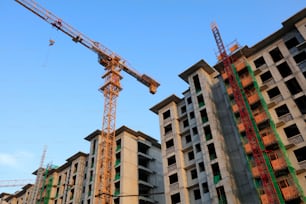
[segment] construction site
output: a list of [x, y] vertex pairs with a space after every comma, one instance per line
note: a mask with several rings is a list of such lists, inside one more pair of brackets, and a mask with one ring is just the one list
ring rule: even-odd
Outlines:
[[23, 186], [15, 193], [0, 192], [0, 204], [179, 204], [299, 204], [306, 203], [306, 44], [306, 7], [280, 24], [281, 28], [251, 47], [240, 45], [236, 40], [229, 46], [225, 46], [222, 37], [222, 31], [215, 22], [211, 24], [211, 32], [218, 50], [217, 63], [210, 66], [203, 58], [177, 75], [189, 86], [186, 90], [182, 90], [183, 98], [173, 94], [147, 109], [158, 118], [159, 124], [151, 124], [160, 127], [160, 142], [140, 130], [134, 130], [126, 126], [116, 127], [116, 103], [122, 88], [120, 83], [122, 70], [150, 89], [150, 94], [155, 94], [160, 84], [148, 75], [139, 73], [129, 66], [126, 60], [101, 44], [89, 38], [49, 11], [31, 0], [14, 0], [19, 4], [76, 42], [98, 55], [100, 65], [104, 67], [105, 73], [102, 77], [105, 81], [100, 90], [104, 97], [104, 110], [101, 130], [95, 130], [84, 138], [89, 144], [88, 152], [78, 152], [66, 159], [66, 164], [43, 166], [46, 150], [43, 152], [39, 168], [33, 170], [36, 180]]

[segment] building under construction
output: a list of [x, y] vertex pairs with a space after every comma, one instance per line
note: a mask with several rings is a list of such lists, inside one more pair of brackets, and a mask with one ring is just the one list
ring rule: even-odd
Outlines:
[[[127, 127], [123, 126], [116, 130], [116, 146], [115, 174], [113, 179], [114, 195], [108, 195], [114, 200], [114, 204], [125, 203], [137, 203], [141, 204], [160, 203], [165, 203], [163, 194], [164, 190], [163, 181], [161, 155], [160, 144], [153, 138], [139, 131], [135, 131]], [[42, 181], [37, 187], [38, 191], [35, 199], [32, 195], [36, 186], [32, 184], [25, 185], [21, 191], [11, 194], [4, 193], [0, 194], [0, 198], [1, 204], [34, 204], [38, 203], [43, 204], [93, 204], [93, 196], [100, 196], [93, 194], [93, 187], [95, 183], [95, 179], [97, 159], [98, 138], [101, 134], [101, 130], [96, 130], [85, 138], [90, 144], [90, 149], [89, 153], [78, 152], [66, 160], [67, 162], [59, 167], [48, 165], [44, 170]], [[33, 173], [37, 174], [38, 170]]]
[[[182, 98], [175, 95], [169, 96], [150, 109], [159, 116], [160, 126], [161, 145], [154, 139], [146, 135], [123, 126], [116, 131], [116, 146], [114, 157], [113, 195], [106, 195], [111, 196], [114, 204], [145, 203], [176, 204], [227, 203], [240, 204], [259, 203], [268, 204], [284, 203], [293, 204], [306, 203], [306, 69], [306, 9], [303, 9], [282, 23], [282, 27], [252, 47], [235, 45], [225, 50], [217, 25], [212, 25], [212, 30], [220, 53], [217, 64], [210, 66], [202, 59], [178, 75], [189, 85]], [[91, 143], [89, 154], [80, 152], [68, 158], [66, 163], [59, 167], [47, 166], [44, 170], [43, 178], [34, 203], [31, 196], [35, 186], [27, 185], [15, 194], [0, 193], [0, 202], [12, 204], [28, 203], [73, 204], [92, 204], [95, 196], [93, 193], [96, 175], [96, 169], [99, 129], [84, 138]]]
[[211, 68], [203, 59], [179, 75], [189, 86], [187, 90], [183, 92], [183, 98], [171, 95], [150, 109], [159, 116], [162, 149], [165, 190], [165, 199], [167, 204], [188, 203], [196, 204], [207, 203], [306, 203], [306, 105], [306, 9], [304, 9], [282, 23], [282, 28], [256, 44], [252, 47], [241, 47], [235, 44], [226, 50], [218, 28], [214, 23], [212, 29], [220, 54], [218, 63]]

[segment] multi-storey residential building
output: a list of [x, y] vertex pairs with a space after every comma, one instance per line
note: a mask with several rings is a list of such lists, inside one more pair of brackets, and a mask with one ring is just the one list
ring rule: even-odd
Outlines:
[[[52, 165], [48, 165], [45, 170], [43, 176], [41, 183], [38, 189], [37, 202], [41, 203], [60, 204], [64, 204], [81, 203], [82, 189], [83, 180], [84, 180], [86, 160], [88, 155], [82, 152], [78, 152], [66, 160], [67, 162], [61, 166], [57, 167]], [[38, 173], [36, 171], [34, 174]]]
[[[164, 203], [164, 195], [161, 154], [160, 145], [155, 139], [141, 132], [132, 130], [125, 126], [123, 126], [116, 130], [116, 146], [114, 176], [114, 204], [125, 203], [137, 203], [141, 204], [148, 203]], [[84, 199], [84, 203], [91, 203], [92, 195], [92, 189], [95, 181], [90, 178], [94, 178], [95, 173], [95, 169], [97, 146], [97, 142], [98, 136], [102, 134], [98, 129], [85, 138], [87, 140], [91, 142], [91, 150], [88, 158], [87, 179], [84, 185], [85, 190]]]
[[[231, 100], [232, 106], [246, 152], [248, 161], [251, 167], [253, 177], [263, 203], [271, 203], [272, 200], [276, 200], [282, 203], [295, 203], [306, 202], [305, 194], [306, 190], [305, 180], [306, 172], [306, 145], [305, 141], [306, 137], [305, 131], [306, 113], [305, 109], [306, 97], [306, 51], [305, 47], [306, 27], [306, 8], [299, 12], [287, 20], [283, 22], [283, 27], [257, 44], [250, 48], [246, 47], [234, 51], [231, 55], [233, 63], [233, 72], [245, 104], [246, 109], [252, 122], [251, 126], [255, 133], [253, 138], [248, 135], [246, 129], [248, 125], [241, 119], [241, 110], [237, 106], [238, 102], [235, 96], [235, 89], [228, 79], [227, 74], [229, 73], [224, 72], [223, 77], [225, 83], [228, 88], [228, 95]], [[224, 71], [221, 63], [216, 66], [220, 73]], [[265, 178], [269, 175], [269, 179]]]
[[0, 196], [0, 204], [25, 204], [30, 203], [30, 196], [32, 191], [31, 190], [33, 186], [32, 184], [28, 184], [24, 186], [21, 191], [15, 193], [14, 195], [3, 193]]
[[[113, 198], [115, 204], [124, 203], [136, 203], [140, 204], [157, 203], [164, 204], [164, 192], [162, 168], [161, 153], [161, 147], [157, 140], [139, 131], [135, 131], [123, 126], [116, 130], [116, 148], [114, 172], [114, 193]], [[59, 167], [48, 165], [44, 170], [43, 177], [38, 188], [38, 192], [35, 200], [40, 203], [51, 204], [91, 204], [93, 196], [100, 196], [92, 194], [94, 182], [97, 156], [97, 139], [101, 134], [100, 130], [96, 130], [85, 138], [90, 144], [90, 154], [79, 152], [68, 158], [66, 163]], [[3, 193], [0, 196], [1, 204], [26, 204], [31, 203], [32, 194], [35, 186], [31, 184], [24, 186], [22, 190], [12, 195]], [[37, 175], [37, 169], [33, 174]]]
[[[164, 172], [166, 203], [239, 203], [238, 195], [241, 194], [244, 203], [250, 203], [256, 201], [256, 192], [250, 182], [252, 182], [248, 174], [246, 159], [242, 151], [237, 148], [239, 144], [237, 133], [234, 128], [234, 122], [225, 108], [220, 105], [225, 105], [224, 97], [216, 96], [223, 91], [219, 81], [216, 77], [220, 74], [203, 60], [197, 63], [179, 75], [189, 86], [182, 99], [174, 95], [170, 96], [150, 109], [159, 115]], [[229, 118], [224, 124], [221, 124], [220, 117]]]
[[[183, 93], [185, 97], [181, 99], [172, 95], [150, 109], [159, 115], [161, 135], [166, 197], [166, 203], [199, 203], [207, 201], [213, 203], [305, 203], [306, 153], [306, 111], [305, 107], [306, 99], [306, 8], [282, 23], [283, 27], [252, 47], [246, 47], [233, 46], [229, 55], [232, 64], [230, 69], [225, 69], [224, 64], [220, 61], [212, 69], [203, 61], [198, 62], [179, 76], [189, 84], [189, 89]], [[229, 173], [234, 179], [223, 180]], [[248, 172], [243, 171], [242, 167], [248, 167]], [[203, 168], [205, 173], [200, 177]], [[197, 158], [197, 152], [202, 156]], [[220, 182], [215, 182], [218, 177]]]

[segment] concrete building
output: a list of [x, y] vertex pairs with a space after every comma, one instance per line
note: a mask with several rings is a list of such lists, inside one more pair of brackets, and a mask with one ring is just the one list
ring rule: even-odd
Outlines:
[[[188, 90], [183, 93], [183, 98], [172, 95], [150, 109], [159, 116], [163, 159], [166, 203], [261, 203], [305, 203], [306, 181], [306, 114], [305, 106], [306, 102], [306, 8], [282, 23], [283, 27], [252, 47], [246, 47], [233, 46], [229, 54], [233, 67], [228, 74], [220, 61], [212, 68], [202, 60], [179, 75], [189, 86]], [[229, 73], [232, 78], [229, 80]]]
[[[189, 87], [184, 93], [184, 97], [181, 99], [174, 95], [170, 96], [150, 109], [159, 115], [164, 172], [166, 203], [239, 203], [238, 195], [241, 194], [243, 199], [243, 203], [252, 203], [255, 199], [256, 192], [248, 175], [246, 159], [242, 150], [238, 149], [239, 143], [239, 139], [233, 120], [231, 120], [230, 113], [220, 105], [225, 105], [224, 97], [218, 97], [215, 93], [221, 93], [220, 80], [217, 78], [219, 74], [216, 70], [208, 65], [205, 61], [201, 60], [179, 75], [184, 81], [188, 83]], [[225, 118], [230, 118], [222, 127], [219, 113]], [[226, 137], [224, 137], [223, 131], [226, 131]], [[229, 147], [227, 143], [234, 144]], [[239, 182], [235, 181], [236, 176]]]
[[0, 204], [25, 204], [29, 203], [30, 199], [31, 190], [33, 186], [31, 185], [33, 184], [28, 184], [24, 186], [21, 191], [16, 192], [14, 195], [7, 194], [5, 193], [1, 193], [0, 198]]
[[[114, 204], [127, 203], [135, 203], [142, 204], [157, 203], [164, 204], [164, 192], [162, 168], [161, 153], [161, 146], [155, 139], [139, 131], [135, 131], [124, 126], [116, 130], [116, 156], [114, 172]], [[89, 154], [81, 152], [75, 154], [66, 160], [66, 163], [58, 167], [49, 164], [44, 170], [44, 174], [37, 193], [36, 201], [40, 203], [51, 204], [91, 204], [93, 196], [98, 196], [92, 194], [94, 182], [97, 157], [97, 139], [101, 132], [96, 130], [85, 138], [90, 144], [90, 149]], [[1, 204], [27, 204], [31, 203], [31, 196], [34, 190], [34, 185], [29, 184], [23, 187], [21, 191], [11, 194], [1, 193], [0, 198]], [[33, 174], [37, 175], [37, 169]]]
[[[37, 203], [60, 204], [67, 204], [80, 203], [82, 196], [82, 186], [84, 178], [85, 172], [85, 167], [88, 154], [82, 152], [78, 152], [66, 160], [67, 162], [59, 167], [52, 165], [47, 165], [46, 169], [44, 170], [44, 174], [42, 180], [38, 189], [38, 193], [36, 199]], [[31, 193], [35, 187], [31, 186]], [[37, 174], [36, 170], [33, 174]]]
[[[114, 186], [114, 204], [127, 203], [137, 203], [141, 204], [148, 203], [157, 203], [164, 204], [164, 195], [161, 154], [160, 145], [155, 139], [141, 132], [130, 129], [127, 127], [123, 126], [116, 130], [116, 150]], [[96, 156], [97, 148], [97, 137], [101, 134], [99, 130], [92, 133], [85, 138], [87, 140], [91, 142], [91, 150], [88, 158], [87, 179], [84, 185], [85, 190], [84, 203], [91, 203], [92, 193], [91, 194], [95, 181], [89, 178], [94, 178], [95, 172], [95, 164], [97, 160]]]

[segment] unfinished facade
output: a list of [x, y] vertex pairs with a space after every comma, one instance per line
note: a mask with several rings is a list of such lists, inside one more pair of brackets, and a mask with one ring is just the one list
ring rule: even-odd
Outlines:
[[[117, 144], [116, 151], [114, 187], [114, 196], [113, 194], [114, 204], [125, 203], [137, 203], [141, 204], [148, 203], [164, 203], [164, 194], [160, 144], [156, 140], [141, 132], [136, 132], [124, 126], [116, 130], [116, 142]], [[42, 181], [39, 187], [38, 194], [34, 202], [48, 204], [91, 204], [93, 200], [92, 188], [94, 184], [97, 146], [97, 138], [101, 133], [98, 129], [85, 138], [90, 144], [90, 154], [79, 152], [67, 159], [65, 164], [59, 167], [49, 165], [45, 168]], [[31, 203], [31, 193], [33, 192], [34, 186], [30, 184], [23, 187], [21, 191], [11, 194], [2, 193], [0, 197], [1, 204], [26, 204]], [[34, 174], [38, 173], [35, 170]]]
[[[141, 132], [137, 132], [124, 126], [123, 126], [116, 130], [116, 146], [114, 176], [115, 174], [114, 183], [114, 196], [113, 194], [114, 204], [131, 203], [136, 203], [140, 204], [149, 203], [157, 203], [164, 204], [164, 198], [163, 191], [164, 193], [160, 144], [153, 138]], [[97, 130], [85, 138], [87, 140], [91, 142], [91, 150], [88, 159], [87, 178], [84, 183], [85, 193], [83, 199], [84, 203], [91, 203], [92, 197], [92, 189], [94, 185], [94, 180], [91, 179], [95, 173], [95, 168], [97, 145], [97, 137], [101, 134], [99, 130]]]
[[[305, 47], [306, 27], [306, 8], [282, 23], [283, 27], [251, 48], [245, 47], [240, 49], [232, 50], [231, 56], [233, 72], [250, 119], [253, 123], [249, 125], [242, 120], [241, 113], [235, 94], [234, 88], [229, 81], [228, 73], [223, 70], [222, 62], [215, 66], [222, 74], [223, 79], [227, 88], [227, 92], [245, 151], [252, 175], [262, 203], [271, 203], [272, 200], [282, 203], [302, 203], [306, 202], [305, 194], [306, 190], [305, 180], [306, 172], [306, 158], [305, 154], [306, 146], [305, 140], [306, 118], [306, 111], [305, 107], [306, 99], [306, 51]], [[252, 127], [255, 133], [252, 137], [248, 136], [247, 132], [248, 127]]]
[[[194, 204], [207, 203], [240, 203], [238, 195], [242, 189], [246, 195], [242, 203], [250, 203], [257, 199], [253, 195], [257, 193], [250, 182], [246, 166], [245, 157], [242, 151], [237, 148], [239, 142], [237, 133], [234, 128], [234, 121], [230, 119], [227, 123], [227, 136], [225, 139], [219, 117], [219, 112], [225, 117], [230, 118], [228, 111], [223, 108], [223, 111], [219, 111], [218, 104], [225, 104], [224, 97], [219, 97], [214, 94], [222, 91], [217, 77], [219, 73], [202, 60], [197, 63], [179, 75], [183, 80], [189, 84], [189, 88], [183, 93], [184, 97], [181, 99], [174, 95], [167, 98], [150, 109], [159, 115], [164, 172], [166, 204], [179, 203]], [[236, 148], [231, 147], [232, 154], [228, 154], [227, 142], [231, 142]], [[235, 177], [240, 177], [239, 183], [235, 182]], [[231, 167], [234, 161], [235, 169]], [[236, 157], [230, 158], [233, 154]]]
[[[305, 107], [306, 101], [306, 8], [299, 12], [284, 22], [282, 28], [250, 48], [235, 46], [230, 50], [230, 56], [232, 67], [233, 84], [231, 83], [221, 61], [211, 68], [202, 60], [179, 75], [189, 86], [182, 99], [172, 95], [150, 109], [159, 115], [163, 159], [166, 199], [166, 203], [267, 203], [305, 203], [306, 181], [306, 141], [306, 111]], [[247, 113], [248, 121], [241, 116]], [[247, 134], [251, 128], [254, 134]]]

